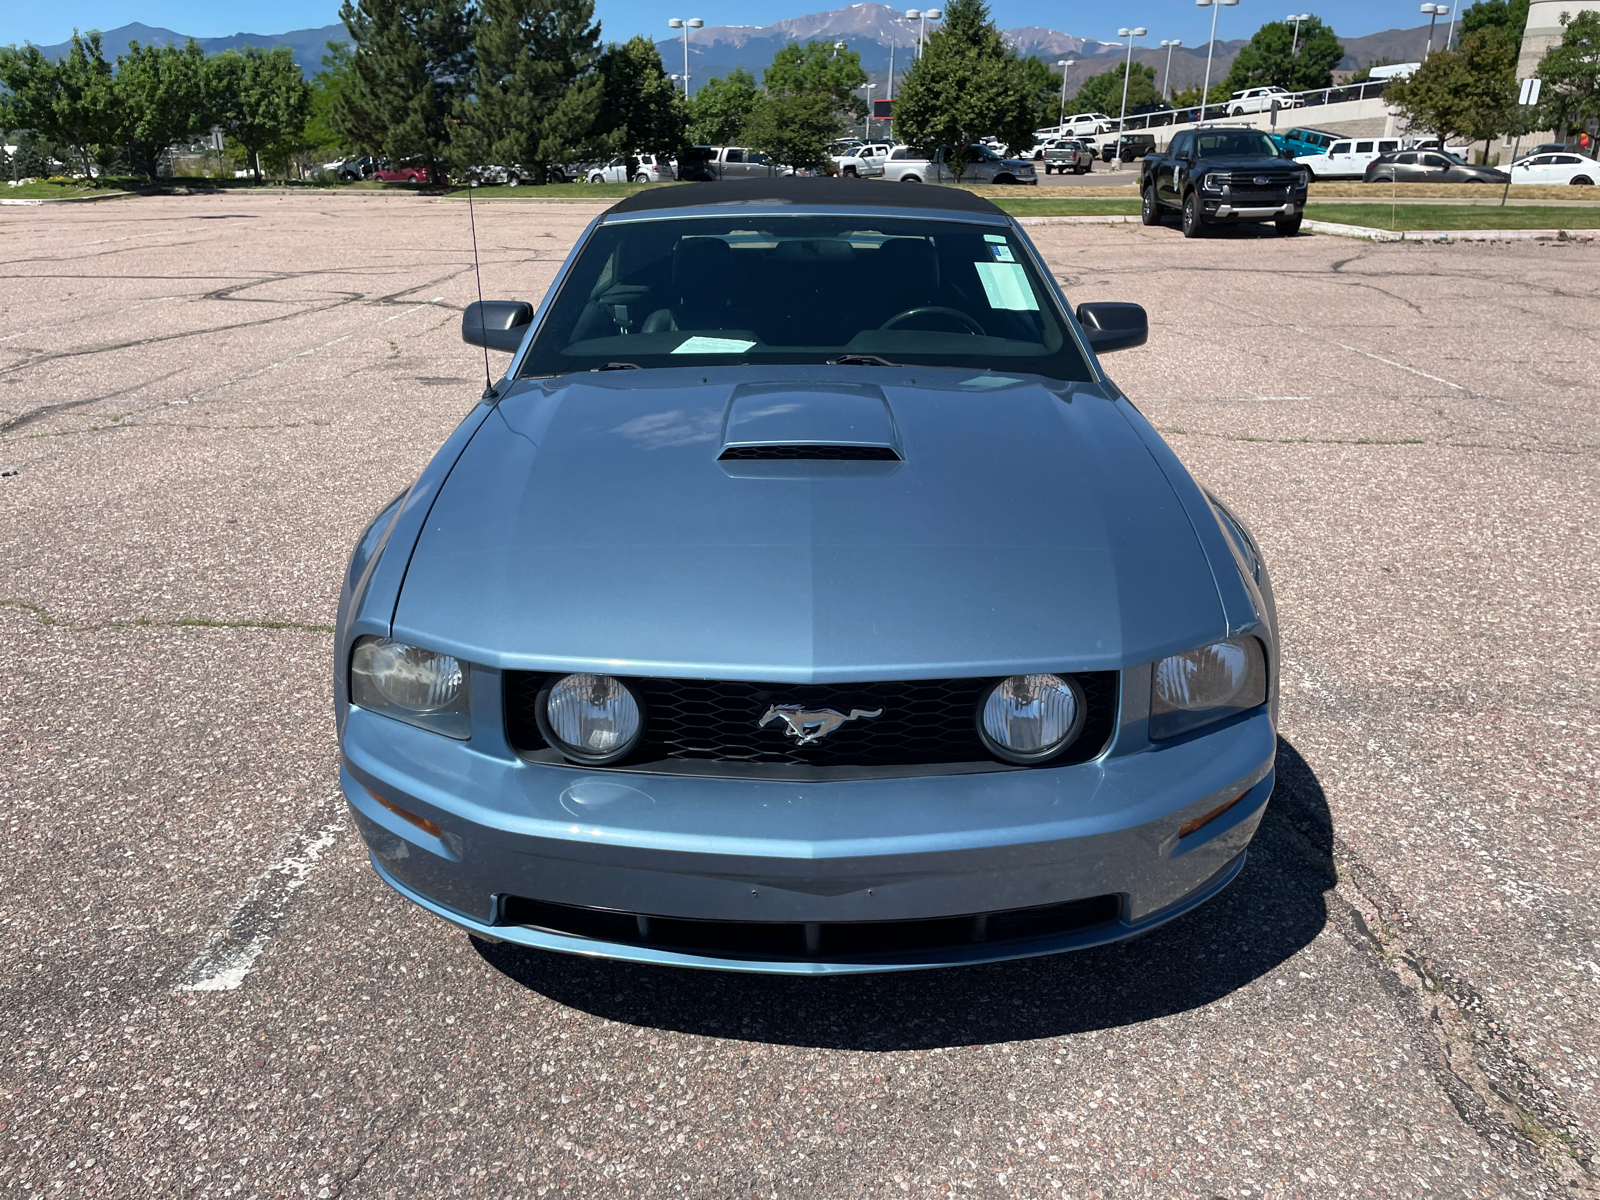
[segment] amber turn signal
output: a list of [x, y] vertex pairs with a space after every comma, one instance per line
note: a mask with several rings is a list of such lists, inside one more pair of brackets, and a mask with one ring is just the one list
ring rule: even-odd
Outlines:
[[384, 807], [407, 822], [412, 824], [435, 838], [442, 838], [442, 829], [435, 822], [410, 812], [404, 809], [369, 789], [364, 789], [375, 800]]
[[[1191, 820], [1182, 825], [1179, 830], [1180, 839], [1193, 833], [1221, 816], [1241, 801], [1247, 793], [1242, 794], [1215, 809]], [[412, 820], [418, 819], [402, 813]]]

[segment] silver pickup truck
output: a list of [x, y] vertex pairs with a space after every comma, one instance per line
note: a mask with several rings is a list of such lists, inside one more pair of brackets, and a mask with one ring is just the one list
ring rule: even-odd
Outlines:
[[[1015, 158], [1003, 158], [984, 145], [975, 144], [970, 147], [968, 164], [960, 181], [969, 184], [1038, 184], [1037, 174], [1032, 161]], [[946, 163], [946, 148], [940, 148], [931, 159], [905, 146], [898, 146], [890, 153], [883, 178], [890, 181], [943, 183], [955, 183], [957, 178]]]
[[1043, 151], [1044, 172], [1048, 175], [1054, 172], [1080, 174], [1093, 170], [1095, 155], [1094, 149], [1081, 140], [1070, 138], [1057, 138], [1047, 143]]

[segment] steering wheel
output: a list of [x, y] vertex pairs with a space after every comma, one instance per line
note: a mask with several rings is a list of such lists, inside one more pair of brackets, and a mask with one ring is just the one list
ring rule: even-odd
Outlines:
[[963, 325], [973, 334], [979, 336], [987, 336], [986, 332], [978, 322], [968, 314], [950, 307], [931, 305], [905, 310], [891, 317], [880, 326], [880, 330], [890, 330], [896, 328], [903, 322], [920, 315], [940, 315], [953, 318]]

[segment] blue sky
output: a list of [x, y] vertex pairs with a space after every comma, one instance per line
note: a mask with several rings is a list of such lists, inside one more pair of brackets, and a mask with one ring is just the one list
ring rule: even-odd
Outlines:
[[[224, 36], [239, 32], [275, 33], [337, 22], [338, 3], [313, 0], [77, 0], [56, 4], [10, 0], [0, 6], [0, 45], [29, 41], [50, 45], [67, 39], [75, 27], [109, 29], [136, 21], [197, 36]], [[990, 0], [994, 16], [1002, 27], [1037, 25], [1108, 41], [1115, 40], [1119, 23], [1142, 24], [1149, 29], [1148, 45], [1176, 36], [1188, 45], [1203, 44], [1209, 35], [1211, 10], [1197, 8], [1192, 0], [1122, 0], [1110, 16], [1098, 5], [1063, 6], [1039, 0]], [[692, 0], [701, 7], [683, 7], [688, 0], [669, 0], [665, 7], [650, 0], [597, 0], [597, 9], [607, 40], [620, 40], [641, 32], [666, 37], [668, 16], [700, 16], [709, 24], [758, 24], [843, 6], [842, 0]], [[1337, 6], [1315, 10], [1341, 34], [1358, 36], [1391, 28], [1411, 28], [1423, 23], [1417, 2], [1394, 0], [1343, 0]], [[1281, 3], [1244, 0], [1236, 7], [1220, 8], [1218, 38], [1246, 37], [1265, 21], [1281, 18], [1290, 10]]]

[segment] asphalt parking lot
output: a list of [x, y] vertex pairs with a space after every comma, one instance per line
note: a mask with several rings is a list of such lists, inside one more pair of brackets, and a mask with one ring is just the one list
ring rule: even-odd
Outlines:
[[[1273, 570], [1286, 647], [1278, 790], [1242, 877], [1215, 902], [1133, 944], [1034, 962], [885, 978], [764, 979], [614, 966], [476, 943], [391, 895], [374, 877], [339, 799], [329, 680], [333, 611], [347, 549], [371, 513], [412, 478], [482, 390], [483, 359], [458, 340], [459, 309], [474, 296], [466, 207], [455, 201], [369, 195], [153, 198], [0, 212], [0, 793], [7, 830], [0, 870], [0, 1190], [13, 1195], [373, 1196], [1582, 1196], [1600, 1191], [1600, 931], [1596, 913], [1600, 411], [1590, 364], [1600, 313], [1600, 248], [1591, 244], [1391, 245], [1242, 233], [1187, 243], [1175, 227], [1035, 225], [1030, 230], [1074, 300], [1137, 300], [1152, 313], [1150, 344], [1106, 361], [1194, 471], [1252, 523]], [[484, 295], [536, 299], [597, 205], [510, 202], [478, 209]]]

